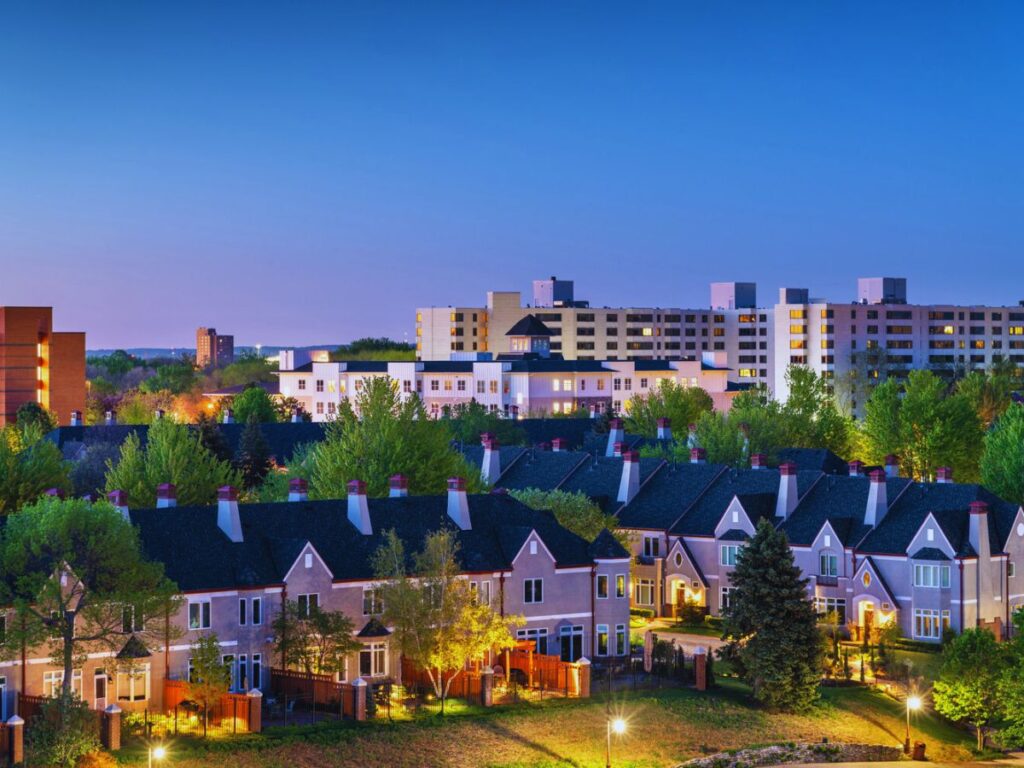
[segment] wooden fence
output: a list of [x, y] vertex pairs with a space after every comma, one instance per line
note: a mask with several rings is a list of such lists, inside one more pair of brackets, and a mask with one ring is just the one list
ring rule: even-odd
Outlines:
[[582, 677], [589, 674], [589, 667], [585, 671], [580, 663], [566, 662], [556, 655], [539, 654], [524, 648], [514, 648], [501, 653], [500, 658], [507, 670], [506, 677], [515, 676], [529, 687], [552, 691], [559, 691], [568, 697], [579, 697], [584, 689]]
[[306, 706], [338, 709], [343, 717], [354, 718], [356, 714], [356, 696], [359, 689], [349, 683], [335, 681], [330, 675], [305, 673], [293, 670], [271, 668], [270, 694], [279, 699], [299, 702]]
[[[481, 672], [477, 669], [463, 670], [451, 683], [447, 694], [452, 697], [479, 700], [482, 691]], [[424, 692], [433, 693], [435, 689], [428, 672], [419, 668], [408, 659], [402, 656], [402, 684], [408, 688], [416, 688]], [[449, 678], [451, 674], [445, 674], [445, 680]]]
[[[216, 727], [229, 729], [233, 732], [250, 731], [250, 699], [246, 694], [229, 693], [222, 695], [210, 709], [210, 724]], [[167, 716], [177, 715], [183, 708], [183, 704], [190, 701], [189, 690], [187, 681], [180, 680], [164, 679], [164, 709]], [[201, 712], [201, 705], [198, 706], [197, 712]]]

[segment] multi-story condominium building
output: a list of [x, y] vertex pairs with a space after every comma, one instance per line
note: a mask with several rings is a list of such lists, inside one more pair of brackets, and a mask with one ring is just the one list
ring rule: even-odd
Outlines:
[[[74, 689], [97, 710], [115, 702], [125, 710], [162, 709], [164, 679], [187, 679], [194, 642], [205, 634], [216, 633], [224, 662], [232, 671], [231, 690], [238, 692], [268, 687], [271, 668], [282, 666], [274, 654], [273, 624], [284, 600], [344, 613], [352, 619], [361, 648], [347, 659], [339, 680], [401, 681], [400, 655], [384, 620], [372, 560], [388, 531], [396, 531], [409, 553], [421, 550], [424, 534], [444, 528], [455, 532], [463, 574], [479, 597], [504, 615], [521, 615], [526, 622], [516, 630], [520, 639], [531, 641], [538, 652], [560, 655], [564, 661], [611, 662], [628, 653], [629, 601], [628, 591], [629, 553], [606, 531], [591, 543], [560, 527], [551, 513], [532, 510], [504, 494], [469, 495], [461, 478], [450, 479], [448, 496], [408, 497], [403, 477], [392, 477], [392, 498], [367, 498], [363, 482], [350, 482], [347, 500], [307, 501], [303, 480], [293, 481], [289, 503], [240, 504], [234, 489], [222, 488], [217, 506], [176, 507], [174, 486], [160, 486], [158, 509], [127, 509], [123, 492], [111, 493], [111, 500], [137, 528], [146, 556], [163, 563], [167, 574], [180, 588], [184, 598], [169, 643], [151, 639], [147, 648], [134, 633], [160, 637], [162, 629], [126, 626], [125, 638], [137, 663], [123, 670], [111, 652], [90, 653], [74, 674]], [[25, 659], [0, 660], [0, 717], [9, 717], [16, 693], [52, 695], [64, 677], [41, 648]]]
[[702, 352], [725, 352], [738, 380], [753, 383], [768, 384], [773, 363], [771, 310], [756, 310], [756, 289], [753, 283], [713, 283], [711, 308], [699, 309], [647, 307], [596, 308], [574, 298], [572, 282], [553, 278], [534, 282], [533, 304], [523, 306], [520, 292], [488, 292], [485, 307], [437, 307], [417, 309], [417, 357], [424, 361], [446, 360], [465, 352], [491, 352], [495, 357], [512, 352], [507, 331], [531, 313], [552, 331], [551, 350], [568, 360], [620, 360], [699, 359]]
[[198, 368], [218, 367], [228, 365], [234, 361], [234, 335], [219, 335], [214, 328], [199, 327], [196, 333], [196, 364]]
[[0, 307], [0, 426], [14, 422], [18, 408], [26, 403], [35, 402], [56, 414], [62, 424], [69, 424], [73, 413], [81, 414], [85, 407], [86, 391], [85, 356], [85, 334], [81, 332], [54, 332], [52, 321], [52, 307]]
[[493, 412], [519, 416], [568, 413], [584, 409], [613, 407], [618, 413], [624, 410], [633, 396], [646, 394], [666, 379], [682, 385], [701, 387], [711, 395], [717, 409], [725, 411], [740, 388], [730, 382], [723, 354], [705, 353], [700, 361], [640, 360], [565, 360], [544, 356], [549, 337], [545, 327], [529, 315], [511, 330], [523, 329], [530, 332], [508, 337], [517, 351], [500, 359], [389, 362], [385, 361], [310, 362], [288, 369], [292, 356], [282, 355], [282, 368], [279, 372], [280, 395], [295, 398], [315, 421], [329, 420], [337, 411], [342, 400], [353, 398], [370, 378], [387, 376], [399, 383], [404, 396], [418, 395], [433, 416], [440, 416], [445, 408], [475, 400]]
[[836, 473], [837, 457], [822, 451], [782, 452], [799, 460], [768, 469], [762, 456], [752, 456], [752, 470], [705, 463], [702, 448], [693, 448], [691, 463], [679, 464], [637, 456], [637, 439], [625, 436], [614, 422], [607, 450], [554, 450], [510, 448], [467, 451], [467, 457], [480, 462], [484, 478], [498, 487], [553, 489], [584, 492], [618, 518], [620, 527], [629, 533], [635, 562], [631, 584], [632, 604], [670, 616], [683, 602], [692, 601], [718, 616], [729, 601], [731, 573], [738, 553], [760, 520], [767, 520], [787, 534], [797, 562], [810, 581], [808, 590], [822, 613], [836, 610], [842, 622], [862, 628], [896, 621], [905, 636], [938, 643], [944, 631], [983, 625], [1002, 633], [1010, 626], [1011, 613], [1024, 605], [1024, 511], [974, 484], [953, 484], [949, 470], [940, 468], [937, 483], [921, 483], [899, 477], [895, 456], [884, 469], [867, 472], [859, 461]]
[[855, 412], [860, 412], [873, 384], [888, 377], [903, 378], [912, 369], [929, 369], [947, 377], [966, 370], [986, 368], [1002, 360], [1024, 368], [1024, 306], [907, 305], [905, 278], [863, 278], [858, 281], [858, 301], [844, 304], [809, 298], [806, 289], [783, 289], [774, 312], [774, 343], [777, 364], [773, 372], [771, 386], [775, 396], [782, 400], [789, 396], [784, 374], [790, 364], [806, 365], [832, 381], [837, 394]]

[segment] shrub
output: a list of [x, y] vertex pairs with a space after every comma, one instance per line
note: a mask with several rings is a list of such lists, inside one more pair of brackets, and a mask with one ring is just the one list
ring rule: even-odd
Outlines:
[[630, 615], [648, 620], [653, 620], [655, 613], [654, 609], [646, 608], [630, 608]]
[[61, 695], [43, 703], [37, 716], [27, 730], [27, 765], [60, 768], [74, 768], [83, 757], [97, 751], [99, 747], [96, 716], [87, 703], [73, 695]]

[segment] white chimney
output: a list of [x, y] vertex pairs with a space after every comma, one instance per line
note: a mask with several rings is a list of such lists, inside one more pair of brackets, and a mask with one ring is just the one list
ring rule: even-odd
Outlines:
[[553, 452], [564, 452], [566, 449], [567, 441], [563, 438], [559, 438], [555, 437], [551, 443]]
[[363, 535], [372, 535], [373, 531], [369, 513], [366, 492], [366, 482], [359, 480], [354, 480], [347, 483], [348, 493], [348, 505], [347, 509], [348, 519]]
[[797, 476], [797, 466], [791, 462], [785, 462], [779, 466], [780, 480], [775, 516], [786, 520], [791, 515], [798, 503]]
[[951, 467], [941, 467], [936, 470], [936, 482], [942, 484], [950, 484], [953, 482], [952, 471]]
[[591, 419], [596, 419], [598, 415], [598, 408], [597, 404], [591, 404], [589, 408], [589, 414]]
[[484, 482], [492, 486], [497, 483], [501, 473], [500, 453], [497, 441], [491, 433], [483, 433], [483, 446], [484, 450], [483, 455], [481, 477]]
[[767, 468], [767, 458], [765, 454], [761, 453], [757, 453], [750, 456], [751, 469], [756, 470], [761, 470]]
[[156, 495], [156, 508], [168, 508], [177, 506], [176, 485], [169, 483], [164, 483], [157, 486]]
[[636, 495], [639, 489], [639, 454], [635, 451], [627, 451], [622, 454], [623, 461], [623, 465], [617, 501], [621, 503], [629, 503]]
[[692, 448], [698, 447], [698, 441], [696, 431], [696, 424], [692, 423], [688, 425], [687, 447]]
[[129, 509], [127, 501], [127, 493], [121, 490], [115, 490], [108, 493], [107, 498], [114, 507], [122, 516], [126, 520], [130, 521]]
[[115, 417], [113, 411], [109, 410], [105, 412], [105, 426], [113, 426], [116, 422]]
[[389, 478], [389, 498], [408, 497], [408, 481], [407, 477], [401, 474], [395, 474]]
[[862, 477], [863, 475], [864, 463], [858, 460], [855, 460], [848, 462], [848, 475], [851, 477]]
[[70, 416], [70, 426], [74, 427], [83, 426], [82, 417], [82, 412], [78, 410], [72, 410]]
[[612, 451], [612, 456], [616, 458], [620, 458], [622, 456], [625, 449], [625, 442], [617, 441], [614, 445]]
[[657, 440], [670, 441], [672, 440], [671, 420], [668, 417], [657, 418]]
[[218, 489], [218, 509], [217, 518], [218, 526], [232, 542], [239, 543], [243, 541], [242, 529], [240, 519], [237, 489], [231, 486], [224, 486]]
[[620, 444], [620, 454], [621, 452], [621, 445], [624, 441], [624, 432], [622, 419], [617, 418], [609, 419], [609, 429], [607, 446], [606, 451], [606, 457], [610, 457], [620, 455], [616, 453], [616, 444]]
[[873, 527], [881, 523], [886, 514], [888, 506], [887, 499], [887, 477], [886, 472], [880, 469], [874, 469], [869, 474], [870, 483], [864, 521], [865, 525]]
[[291, 417], [291, 423], [298, 423], [302, 422], [302, 409], [298, 407], [292, 408]]
[[289, 482], [288, 502], [302, 502], [308, 500], [308, 484], [306, 480], [302, 478], [292, 478]]
[[979, 621], [991, 620], [998, 615], [994, 598], [1001, 591], [993, 583], [992, 563], [988, 521], [989, 507], [986, 502], [978, 500], [969, 504], [969, 541], [977, 556], [977, 576], [976, 583], [977, 617]]
[[456, 523], [461, 530], [470, 530], [472, 526], [469, 513], [468, 500], [464, 478], [458, 477], [448, 478], [448, 500], [447, 509], [449, 517]]
[[890, 454], [885, 457], [885, 475], [890, 478], [895, 478], [899, 477], [899, 460], [897, 456], [893, 454]]
[[225, 424], [230, 424], [234, 423], [234, 418], [233, 409], [229, 408], [224, 408], [222, 415], [222, 422]]

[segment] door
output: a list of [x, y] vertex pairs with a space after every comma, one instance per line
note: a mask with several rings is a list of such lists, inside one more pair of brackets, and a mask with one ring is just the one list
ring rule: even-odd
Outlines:
[[861, 622], [862, 637], [870, 639], [871, 633], [875, 623], [874, 618], [874, 605], [870, 602], [861, 602]]
[[108, 679], [106, 675], [105, 670], [97, 669], [94, 674], [94, 708], [98, 710], [104, 710], [107, 705], [107, 693]]
[[561, 660], [569, 662], [574, 662], [583, 656], [583, 629], [582, 625], [575, 625], [570, 627], [562, 627], [561, 632]]

